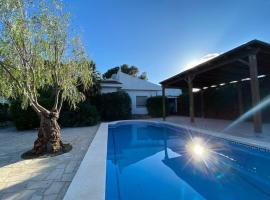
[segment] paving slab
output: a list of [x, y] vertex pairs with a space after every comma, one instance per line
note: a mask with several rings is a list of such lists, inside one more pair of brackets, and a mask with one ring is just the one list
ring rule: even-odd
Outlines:
[[65, 154], [53, 157], [36, 159], [22, 160], [20, 156], [26, 151], [32, 148], [33, 143], [38, 135], [36, 130], [18, 132], [13, 128], [0, 129], [0, 199], [33, 200], [58, 200], [62, 199], [68, 188], [87, 150], [95, 135], [98, 128], [98, 124], [97, 126], [76, 128], [66, 128], [62, 129], [62, 139], [64, 143], [71, 143], [73, 147], [71, 151]]

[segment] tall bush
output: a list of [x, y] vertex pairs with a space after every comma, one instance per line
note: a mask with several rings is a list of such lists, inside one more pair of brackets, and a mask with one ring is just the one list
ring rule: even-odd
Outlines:
[[99, 100], [98, 107], [101, 113], [102, 119], [108, 121], [119, 120], [126, 119], [130, 119], [131, 117], [131, 100], [129, 96], [126, 92], [120, 91], [121, 92], [117, 92], [102, 94], [99, 98]]
[[100, 116], [95, 106], [91, 105], [90, 102], [86, 101], [85, 102], [79, 103], [77, 109], [75, 110], [71, 110], [67, 107], [64, 108], [62, 113], [60, 117], [59, 123], [64, 127], [71, 127], [86, 126], [90, 126], [94, 125], [98, 123], [100, 119]]
[[[156, 96], [154, 97], [149, 97], [147, 100], [146, 105], [148, 112], [151, 117], [161, 117], [163, 113], [163, 107], [162, 100], [162, 96]], [[165, 100], [166, 104], [166, 111], [168, 112], [169, 109], [167, 97]]]
[[7, 104], [0, 104], [0, 123], [3, 122], [5, 122], [10, 120], [8, 112], [9, 108], [9, 105]]
[[27, 109], [22, 109], [21, 106], [21, 102], [18, 98], [17, 100], [14, 100], [11, 102], [10, 113], [12, 120], [18, 131], [19, 130], [24, 130], [36, 128], [39, 126], [39, 120], [38, 116], [34, 110], [28, 106]]
[[[12, 120], [14, 123], [18, 131], [19, 130], [25, 130], [29, 129], [38, 128], [40, 124], [40, 120], [38, 116], [34, 110], [29, 106], [25, 109], [22, 109], [21, 104], [22, 104], [22, 100], [21, 99], [11, 100], [10, 111], [10, 113]], [[48, 108], [52, 106], [53, 105], [53, 101], [46, 91], [42, 91], [39, 100], [45, 108]]]
[[[78, 104], [77, 109], [75, 110], [70, 109], [68, 105], [64, 104], [62, 110], [62, 112], [60, 116], [59, 121], [60, 126], [65, 127], [89, 126], [97, 124], [100, 120], [100, 116], [95, 106], [92, 106], [89, 101], [85, 101]], [[24, 130], [31, 129], [39, 127], [39, 117], [31, 107], [27, 107], [26, 109], [21, 109], [21, 100], [17, 99], [12, 101], [11, 104], [10, 111], [11, 117], [18, 131], [19, 130]], [[53, 102], [50, 97], [44, 95], [40, 98], [40, 102], [41, 102], [49, 108]]]

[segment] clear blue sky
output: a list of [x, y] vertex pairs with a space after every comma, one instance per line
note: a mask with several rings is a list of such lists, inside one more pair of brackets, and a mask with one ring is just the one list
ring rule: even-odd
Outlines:
[[123, 64], [135, 65], [139, 68], [141, 72], [146, 71], [150, 81], [157, 83], [162, 80], [178, 73], [190, 63], [201, 58], [208, 54], [217, 53], [222, 53], [250, 40], [255, 39], [259, 39], [270, 43], [270, 0], [188, 0], [184, 1], [176, 0], [75, 0], [67, 0], [66, 5], [72, 16], [72, 25], [81, 36], [86, 47], [89, 57], [96, 62], [98, 70], [103, 73], [109, 68]]

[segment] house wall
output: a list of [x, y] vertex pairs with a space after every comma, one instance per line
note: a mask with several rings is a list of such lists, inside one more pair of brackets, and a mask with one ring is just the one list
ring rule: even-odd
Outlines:
[[[124, 91], [128, 93], [131, 99], [132, 105], [132, 114], [148, 114], [147, 109], [144, 105], [144, 107], [138, 107], [136, 104], [136, 97], [139, 96], [144, 96], [148, 98], [152, 96], [158, 96], [162, 95], [162, 89], [160, 85], [152, 83], [148, 81], [142, 80], [136, 77], [123, 73], [120, 71], [116, 72], [118, 73], [112, 76], [111, 80], [114, 80], [118, 82], [117, 84], [113, 83], [106, 83], [106, 82], [101, 84], [101, 93], [106, 93], [115, 92], [120, 90]], [[181, 94], [181, 90], [179, 89], [166, 89], [165, 92], [167, 97], [177, 97]]]
[[[128, 93], [131, 99], [132, 106], [131, 104], [132, 110], [132, 114], [139, 115], [143, 115], [148, 114], [147, 108], [145, 107], [137, 107], [136, 104], [136, 97], [139, 96], [146, 96], [147, 98], [153, 96], [159, 96], [161, 95], [161, 91], [145, 90], [129, 90], [121, 89], [117, 87], [103, 87], [102, 86], [101, 91], [102, 94], [107, 93], [116, 92], [120, 90], [122, 90]], [[171, 90], [170, 92], [166, 91], [166, 95], [170, 95], [171, 94]], [[180, 92], [178, 91], [176, 91], [177, 97]]]
[[136, 104], [136, 96], [147, 96], [145, 97], [157, 96], [157, 91], [147, 91], [131, 90], [125, 90], [129, 95], [131, 99], [132, 105], [132, 114], [148, 114], [147, 108], [145, 107], [137, 107]]

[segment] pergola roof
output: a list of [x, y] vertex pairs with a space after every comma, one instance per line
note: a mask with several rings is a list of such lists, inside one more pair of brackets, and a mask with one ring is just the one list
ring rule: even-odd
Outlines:
[[236, 81], [240, 81], [250, 77], [250, 73], [248, 63], [249, 55], [257, 55], [258, 75], [270, 75], [270, 44], [257, 40], [253, 40], [249, 42], [231, 50], [212, 59], [206, 62], [200, 64], [192, 68], [182, 72], [159, 83], [165, 87], [170, 88], [187, 88], [187, 77], [190, 76], [194, 77], [193, 82], [193, 88], [201, 88], [215, 86], [219, 85], [223, 83], [228, 83]]

